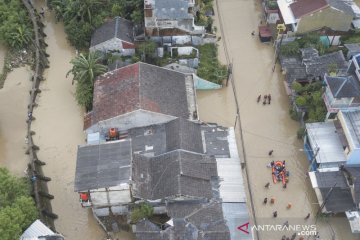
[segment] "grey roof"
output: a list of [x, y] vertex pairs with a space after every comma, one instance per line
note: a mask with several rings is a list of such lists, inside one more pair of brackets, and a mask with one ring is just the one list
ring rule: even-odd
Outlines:
[[134, 196], [146, 199], [162, 199], [180, 196], [187, 196], [212, 199], [212, 189], [211, 178], [217, 176], [216, 163], [215, 158], [208, 156], [180, 150], [170, 152], [154, 157], [148, 157], [137, 154], [134, 155], [133, 164], [133, 180], [135, 184], [133, 186], [134, 192]]
[[353, 1], [350, 2], [345, 0], [328, 0], [328, 2], [330, 6], [342, 11], [343, 12], [346, 14], [351, 15], [353, 17], [357, 16], [356, 15], [354, 12], [354, 11], [351, 6], [353, 3]]
[[301, 59], [298, 57], [290, 57], [280, 55], [280, 62], [282, 69], [286, 71], [286, 80], [290, 85], [293, 81], [298, 80], [303, 80], [307, 79], [306, 67], [302, 63]]
[[357, 111], [342, 111], [345, 121], [353, 142], [355, 146], [355, 148], [360, 148], [360, 112], [359, 110]]
[[153, 125], [149, 126], [130, 129], [128, 133], [132, 140], [132, 148], [133, 152], [138, 153], [153, 153], [154, 155], [158, 155], [174, 150], [181, 149], [190, 151], [198, 153], [203, 153], [203, 145], [201, 131], [201, 125], [181, 118], [177, 118], [164, 124]]
[[167, 204], [168, 216], [173, 220], [173, 226], [168, 226], [165, 230], [161, 230], [160, 227], [149, 221], [144, 219], [136, 224], [136, 229], [135, 233], [138, 240], [150, 240], [154, 239], [159, 240], [174, 240], [172, 239], [181, 240], [230, 240], [230, 233], [223, 216], [221, 205], [219, 202], [211, 201], [213, 202], [205, 203], [183, 201], [173, 202]]
[[346, 169], [350, 172], [352, 177], [353, 177], [354, 181], [355, 199], [356, 204], [358, 205], [360, 202], [360, 167], [358, 166], [346, 166]]
[[213, 155], [216, 157], [225, 157], [229, 158], [230, 156], [229, 143], [227, 138], [229, 133], [228, 132], [228, 128], [222, 127], [215, 124], [216, 125], [211, 125], [207, 124], [209, 125], [204, 125], [201, 127], [201, 131], [202, 129], [205, 140], [206, 147], [206, 151], [205, 153], [209, 155]]
[[[332, 172], [315, 172], [316, 179], [324, 202], [326, 200], [325, 206], [327, 211], [335, 212], [342, 212], [354, 209], [354, 204], [350, 188], [347, 183], [346, 178], [343, 171], [336, 171]], [[332, 191], [330, 191], [332, 187]]]
[[325, 76], [325, 81], [330, 90], [335, 98], [345, 98], [360, 97], [360, 84], [356, 77], [352, 75], [348, 75], [350, 76], [336, 76], [338, 77]]
[[187, 0], [154, 0], [155, 2], [155, 7], [154, 14], [157, 19], [178, 19], [176, 20], [183, 19], [189, 19], [193, 18], [193, 15], [189, 14], [188, 11], [189, 5], [189, 1]]
[[79, 146], [77, 154], [76, 172], [75, 179], [75, 191], [83, 191], [93, 189], [116, 186], [122, 183], [128, 183], [130, 179], [131, 167], [130, 165], [131, 161], [131, 147], [129, 139], [124, 141], [119, 141], [96, 145], [91, 145]]
[[302, 57], [303, 61], [311, 60], [312, 59], [319, 56], [319, 55], [318, 51], [314, 48], [310, 47], [309, 48], [305, 48], [300, 50], [301, 52]]
[[341, 50], [339, 51], [311, 58], [312, 59], [305, 63], [307, 72], [307, 74], [313, 77], [318, 77], [323, 78], [326, 72], [327, 73], [328, 73], [329, 65], [331, 64], [335, 64], [337, 65], [337, 69], [343, 69], [347, 68], [347, 61], [346, 61], [342, 51]]
[[360, 44], [356, 43], [351, 43], [349, 44], [344, 44], [344, 45], [348, 50], [350, 52], [357, 53], [355, 54], [360, 53]]
[[347, 62], [342, 52], [343, 51], [339, 51], [319, 56], [317, 50], [313, 48], [304, 48], [306, 49], [301, 49], [302, 57], [294, 56], [289, 57], [281, 55], [280, 57], [280, 61], [282, 69], [286, 71], [286, 81], [290, 84], [295, 80], [303, 80], [317, 78], [323, 78], [326, 73], [328, 73], [329, 65], [332, 64], [336, 64], [338, 71], [344, 71], [347, 67]]
[[321, 188], [320, 191], [323, 199], [324, 199], [328, 196], [327, 200], [325, 204], [326, 210], [332, 212], [337, 213], [344, 212], [348, 210], [352, 210], [355, 209], [355, 205], [352, 197], [350, 188], [342, 188], [334, 187], [330, 194], [329, 192], [331, 188]]
[[345, 178], [343, 173], [340, 171], [336, 171], [332, 172], [316, 172], [315, 174], [319, 188], [328, 188], [333, 187], [336, 183], [336, 187], [341, 188], [348, 188], [348, 186]]
[[91, 47], [95, 46], [101, 43], [111, 39], [113, 38], [117, 38], [127, 42], [133, 43], [134, 41], [133, 32], [134, 26], [132, 22], [123, 18], [119, 17], [115, 17], [115, 18], [103, 24], [103, 25], [96, 29], [92, 36], [91, 41]]

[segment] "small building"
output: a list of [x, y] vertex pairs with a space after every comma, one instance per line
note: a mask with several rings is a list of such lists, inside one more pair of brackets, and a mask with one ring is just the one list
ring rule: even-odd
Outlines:
[[272, 38], [272, 35], [270, 27], [266, 26], [259, 26], [258, 28], [260, 41], [264, 43], [265, 42], [270, 42]]
[[325, 73], [324, 82], [326, 85], [325, 92], [323, 96], [324, 101], [328, 111], [327, 115], [327, 119], [331, 119], [335, 117], [337, 112], [340, 110], [348, 111], [353, 110], [360, 110], [360, 82], [359, 75], [360, 66], [359, 68], [360, 54], [353, 57], [347, 70], [345, 73], [341, 73], [336, 76], [329, 76]]
[[145, 28], [145, 32], [147, 36], [177, 36], [196, 35], [200, 35], [205, 34], [205, 27], [195, 25], [194, 18], [195, 0], [144, 0], [144, 12]]
[[341, 0], [332, 1], [322, 0], [278, 0], [277, 2], [280, 10], [281, 16], [288, 30], [297, 33], [306, 33], [320, 30], [324, 28], [330, 29], [333, 31], [347, 32], [351, 28], [351, 24], [354, 17], [353, 11], [345, 6], [348, 3]]
[[354, 166], [360, 163], [360, 111], [339, 111], [337, 117], [334, 121], [315, 123], [307, 123], [306, 125], [305, 148], [309, 161], [311, 161], [313, 170], [320, 169], [338, 169], [341, 165], [345, 164], [348, 166]]
[[341, 73], [345, 74], [348, 68], [348, 64], [341, 50], [333, 53], [325, 54], [320, 56], [317, 50], [313, 48], [306, 48], [301, 50], [301, 56], [290, 56], [280, 55], [279, 59], [283, 74], [285, 74], [285, 87], [288, 95], [292, 95], [292, 85], [295, 81], [301, 84], [305, 84], [324, 79], [324, 75], [329, 73], [329, 66], [334, 65], [338, 73], [342, 74]]
[[352, 44], [344, 44], [345, 48], [347, 49], [347, 53], [346, 57], [349, 61], [350, 60], [355, 56], [359, 54], [360, 54], [360, 44], [350, 43]]
[[323, 206], [322, 212], [327, 213], [343, 213], [347, 211], [351, 211], [356, 209], [356, 205], [352, 195], [351, 185], [349, 185], [343, 171], [337, 171], [321, 172], [318, 171], [314, 172], [310, 172], [309, 174], [312, 185], [314, 189], [320, 206]]
[[39, 220], [36, 220], [28, 227], [20, 237], [20, 240], [64, 240], [64, 238], [62, 235], [55, 233]]
[[133, 191], [134, 197], [141, 199], [158, 200], [207, 199], [213, 198], [213, 191], [215, 191], [212, 186], [216, 185], [217, 179], [216, 161], [214, 157], [180, 150], [176, 150], [153, 157], [149, 157], [142, 155], [134, 155], [133, 166]]
[[98, 77], [95, 83], [94, 88], [93, 107], [92, 111], [86, 114], [84, 122], [84, 128], [88, 133], [99, 132], [101, 128], [106, 129], [116, 127], [121, 131], [132, 128], [167, 122], [179, 117], [191, 120], [198, 120], [194, 83], [192, 75], [184, 74], [179, 72], [140, 62], [135, 64], [129, 65], [106, 73]]
[[138, 32], [133, 23], [130, 21], [120, 17], [115, 17], [115, 18], [103, 24], [103, 25], [96, 29], [91, 38], [90, 51], [97, 51], [106, 52], [117, 53], [123, 56], [130, 56], [135, 54], [135, 39]]

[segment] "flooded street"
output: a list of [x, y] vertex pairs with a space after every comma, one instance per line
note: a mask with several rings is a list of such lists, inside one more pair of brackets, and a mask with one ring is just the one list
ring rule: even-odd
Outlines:
[[[257, 35], [251, 36], [252, 31], [256, 31], [261, 19], [261, 8], [260, 1], [242, 0], [223, 0], [218, 1], [229, 58], [233, 63], [234, 80], [237, 92], [237, 97], [239, 104], [250, 184], [252, 191], [257, 223], [262, 224], [276, 223], [281, 225], [288, 220], [290, 224], [304, 224], [304, 218], [309, 212], [312, 217], [306, 224], [314, 224], [316, 213], [318, 209], [317, 200], [309, 180], [306, 176], [308, 165], [303, 149], [302, 141], [297, 139], [296, 134], [299, 124], [291, 119], [289, 115], [289, 100], [285, 92], [283, 81], [284, 76], [279, 72], [279, 65], [273, 74], [272, 69], [274, 62], [274, 50], [272, 46], [260, 43]], [[198, 92], [199, 114], [202, 121], [217, 122], [226, 126], [234, 126], [236, 109], [230, 82], [229, 87], [220, 91], [210, 92]], [[345, 217], [337, 217], [331, 220], [331, 226], [322, 220], [317, 221], [321, 239], [331, 239], [332, 232], [331, 227], [335, 230], [336, 239], [359, 239], [357, 235], [351, 234], [349, 225]], [[272, 160], [286, 160], [287, 169], [291, 172], [288, 187], [284, 190], [281, 184], [272, 184], [271, 170], [265, 166]], [[255, 101], [259, 94], [271, 94], [272, 98], [271, 105], [264, 105]], [[268, 232], [260, 232], [260, 239], [280, 239], [284, 233]], [[221, 60], [225, 63], [224, 42], [223, 36], [219, 48]], [[265, 197], [276, 199], [274, 205], [262, 205]], [[273, 211], [278, 211], [278, 217], [275, 221], [272, 216]], [[265, 190], [264, 186], [267, 182], [271, 182], [270, 189]], [[268, 156], [269, 150], [274, 150], [273, 157]], [[287, 210], [286, 205], [292, 203], [292, 208]], [[284, 234], [290, 237], [294, 232]], [[219, 25], [217, 15], [215, 24]], [[239, 149], [241, 145], [239, 141]]]

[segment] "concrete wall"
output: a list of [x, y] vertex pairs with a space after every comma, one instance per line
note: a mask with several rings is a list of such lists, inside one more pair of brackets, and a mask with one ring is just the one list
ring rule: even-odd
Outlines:
[[302, 17], [299, 21], [297, 27], [297, 33], [304, 33], [320, 29], [324, 27], [328, 27], [336, 31], [348, 31], [351, 26], [352, 16], [346, 14], [338, 10], [329, 7], [319, 11]]
[[129, 184], [121, 184], [118, 186], [111, 187], [109, 188], [105, 188], [90, 190], [90, 195], [91, 201], [94, 207], [112, 206], [124, 204], [131, 202], [130, 188]]
[[104, 52], [113, 51], [119, 51], [120, 55], [125, 56], [131, 56], [135, 54], [135, 49], [124, 49], [123, 46], [122, 42], [120, 39], [116, 38], [113, 38], [109, 40], [94, 46], [90, 48], [90, 51], [96, 51], [96, 50]]
[[149, 126], [150, 125], [164, 123], [172, 120], [176, 118], [176, 117], [171, 116], [159, 113], [156, 113], [143, 110], [137, 110], [132, 112], [103, 121], [99, 122], [99, 123], [92, 126], [86, 130], [87, 134], [100, 131], [100, 129], [107, 129], [113, 127], [115, 127], [122, 131], [137, 127]]

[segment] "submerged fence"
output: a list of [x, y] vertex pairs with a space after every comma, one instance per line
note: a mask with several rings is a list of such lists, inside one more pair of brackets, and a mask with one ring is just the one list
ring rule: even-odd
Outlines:
[[27, 150], [26, 152], [29, 156], [28, 171], [28, 175], [31, 180], [32, 186], [33, 194], [39, 214], [41, 220], [50, 228], [55, 231], [54, 219], [58, 216], [52, 212], [51, 204], [50, 200], [55, 197], [48, 193], [47, 182], [51, 180], [49, 177], [45, 177], [42, 170], [42, 166], [46, 163], [39, 160], [36, 152], [40, 149], [35, 144], [32, 137], [35, 133], [31, 128], [32, 121], [36, 119], [33, 116], [33, 109], [37, 106], [36, 101], [37, 94], [41, 92], [39, 88], [41, 79], [42, 81], [44, 69], [48, 67], [49, 62], [47, 57], [50, 56], [44, 51], [47, 46], [44, 40], [45, 34], [43, 31], [44, 25], [41, 20], [40, 16], [32, 4], [30, 0], [21, 0], [27, 9], [33, 25], [34, 33], [34, 38], [32, 44], [35, 59], [33, 69], [33, 75], [31, 79], [32, 83], [30, 91], [29, 90], [30, 96], [28, 107], [27, 126]]

